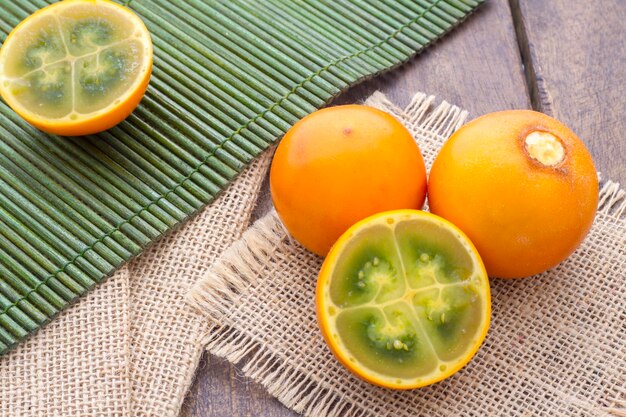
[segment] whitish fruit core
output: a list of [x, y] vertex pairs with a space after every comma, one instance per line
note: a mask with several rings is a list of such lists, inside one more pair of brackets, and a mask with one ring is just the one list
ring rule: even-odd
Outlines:
[[103, 2], [72, 2], [60, 3], [28, 21], [10, 38], [0, 57], [0, 74], [3, 89], [18, 106], [40, 117], [51, 119], [64, 119], [75, 120], [117, 104], [127, 91], [131, 91], [148, 69], [148, 58], [151, 47], [149, 36], [138, 18], [130, 19], [121, 7]]
[[530, 156], [542, 164], [549, 167], [557, 165], [564, 160], [564, 148], [560, 140], [554, 135], [548, 132], [542, 131], [533, 131], [525, 138], [525, 148]]

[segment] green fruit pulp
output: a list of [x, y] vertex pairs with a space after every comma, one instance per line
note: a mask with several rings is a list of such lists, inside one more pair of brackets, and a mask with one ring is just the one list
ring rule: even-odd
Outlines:
[[327, 291], [328, 311], [331, 324], [331, 335], [347, 352], [348, 360], [360, 363], [378, 374], [399, 380], [414, 379], [445, 370], [463, 358], [480, 337], [488, 303], [483, 286], [489, 284], [482, 268], [477, 268], [467, 249], [450, 230], [435, 223], [411, 219], [398, 221], [392, 219], [360, 230], [346, 244], [331, 274]]
[[92, 113], [114, 104], [124, 92], [130, 89], [137, 79], [146, 69], [143, 63], [147, 54], [145, 34], [137, 32], [131, 23], [110, 5], [77, 2], [71, 5], [64, 5], [61, 13], [51, 11], [26, 23], [12, 37], [3, 51], [0, 66], [0, 76], [4, 88], [27, 110], [41, 117], [57, 119]]

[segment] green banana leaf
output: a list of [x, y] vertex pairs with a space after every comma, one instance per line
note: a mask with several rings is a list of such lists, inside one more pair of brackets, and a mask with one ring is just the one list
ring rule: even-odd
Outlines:
[[[133, 0], [129, 5], [145, 22], [152, 35], [155, 52], [154, 68], [150, 86], [140, 106], [126, 121], [106, 132], [89, 137], [65, 138], [48, 135], [28, 125], [5, 104], [0, 101], [0, 354], [6, 352], [151, 243], [213, 200], [246, 165], [285, 133], [300, 118], [320, 107], [349, 86], [402, 63], [453, 28], [480, 4], [482, 0], [349, 0], [335, 1], [303, 0]], [[0, 42], [24, 18], [54, 0], [0, 0]]]

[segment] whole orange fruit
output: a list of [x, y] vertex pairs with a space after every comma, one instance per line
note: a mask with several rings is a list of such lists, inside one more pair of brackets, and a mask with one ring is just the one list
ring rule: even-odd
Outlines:
[[288, 230], [303, 246], [321, 256], [325, 255], [343, 232], [356, 222], [378, 212], [406, 208], [418, 209], [422, 207], [426, 192], [426, 176], [424, 163], [419, 149], [411, 135], [403, 125], [389, 114], [371, 107], [360, 105], [347, 105], [328, 108], [314, 112], [296, 123], [285, 135], [275, 153], [270, 172], [270, 185], [273, 202], [280, 218]]
[[431, 211], [451, 221], [468, 235], [479, 251], [489, 275], [504, 278], [519, 278], [540, 273], [558, 264], [573, 252], [585, 237], [593, 221], [598, 201], [598, 179], [591, 156], [580, 139], [562, 123], [544, 114], [526, 110], [512, 110], [488, 114], [468, 123], [450, 137], [435, 160], [429, 178], [429, 202]]

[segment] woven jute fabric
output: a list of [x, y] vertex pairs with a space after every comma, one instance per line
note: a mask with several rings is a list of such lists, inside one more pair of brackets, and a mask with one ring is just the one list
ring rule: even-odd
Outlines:
[[142, 255], [134, 260], [28, 340], [0, 359], [0, 417], [87, 417], [172, 417], [177, 416], [203, 350], [200, 340], [207, 330], [209, 324], [185, 302], [185, 296], [192, 284], [205, 275], [208, 267], [222, 251], [238, 238], [248, 226], [271, 156], [270, 149], [248, 167], [218, 199], [181, 227], [152, 246]]
[[149, 416], [162, 417], [177, 416], [186, 392], [192, 380], [202, 352], [201, 337], [207, 332], [208, 322], [185, 302], [185, 296], [191, 286], [205, 276], [208, 268], [222, 251], [239, 238], [248, 226], [271, 156], [269, 149], [242, 173], [239, 177], [219, 198], [181, 228], [156, 244], [130, 264], [130, 302], [131, 346], [130, 367], [132, 415], [140, 417]]
[[0, 358], [0, 415], [4, 417], [77, 417], [81, 416], [114, 417], [128, 417], [130, 412], [129, 345], [129, 319], [128, 315], [129, 281], [129, 269], [124, 267], [75, 305], [61, 313], [55, 320], [10, 352]]
[[[605, 182], [601, 192], [598, 214], [590, 233], [580, 248], [556, 268], [534, 277], [521, 280], [492, 280], [492, 324], [485, 342], [471, 362], [451, 378], [428, 387], [411, 391], [394, 391], [373, 386], [352, 375], [337, 362], [323, 341], [316, 322], [314, 296], [316, 279], [322, 260], [291, 239], [273, 211], [256, 223], [220, 257], [208, 274], [190, 293], [190, 302], [213, 324], [205, 339], [208, 351], [240, 365], [244, 374], [259, 382], [288, 407], [305, 415], [318, 417], [381, 416], [589, 416], [626, 415], [626, 243], [625, 194], [616, 183]], [[391, 113], [409, 128], [422, 150], [428, 168], [446, 138], [463, 123], [468, 113], [446, 103], [433, 108], [433, 98], [419, 93], [405, 110], [398, 109], [377, 93], [368, 103]]]

